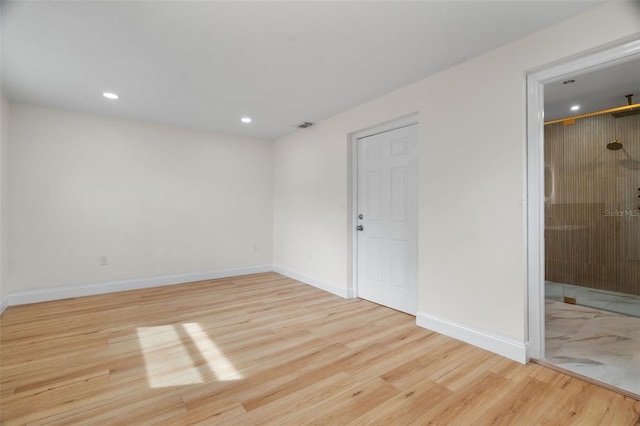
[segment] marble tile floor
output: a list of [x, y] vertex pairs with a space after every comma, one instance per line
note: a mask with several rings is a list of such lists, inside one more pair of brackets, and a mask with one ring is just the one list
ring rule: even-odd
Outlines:
[[575, 298], [578, 305], [586, 306], [607, 311], [640, 317], [640, 296], [595, 289], [567, 284], [558, 283], [550, 281], [545, 281], [545, 298], [557, 301], [564, 301], [564, 296]]
[[640, 318], [618, 314], [597, 309], [550, 300], [545, 300], [546, 337], [545, 342], [546, 357], [544, 361], [565, 369], [628, 391], [640, 396]]

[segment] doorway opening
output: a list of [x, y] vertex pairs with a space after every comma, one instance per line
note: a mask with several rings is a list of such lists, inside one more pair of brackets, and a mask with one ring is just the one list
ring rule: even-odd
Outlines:
[[640, 374], [633, 359], [640, 350], [640, 319], [633, 314], [640, 313], [640, 133], [640, 105], [629, 104], [627, 95], [637, 92], [640, 101], [640, 40], [634, 40], [528, 75], [528, 267], [529, 357], [637, 398], [640, 393]]

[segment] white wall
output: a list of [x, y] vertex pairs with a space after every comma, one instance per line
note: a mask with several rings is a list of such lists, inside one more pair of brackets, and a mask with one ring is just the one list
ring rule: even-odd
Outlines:
[[347, 214], [340, 209], [347, 201], [348, 134], [418, 111], [420, 125], [419, 242], [419, 315], [439, 319], [517, 342], [523, 347], [526, 336], [526, 163], [526, 71], [640, 32], [640, 3], [613, 2], [495, 50], [317, 124], [313, 127], [276, 140], [274, 151], [274, 264], [331, 285], [345, 292], [349, 284]]
[[9, 131], [9, 103], [0, 90], [0, 313], [6, 307], [4, 295], [6, 294], [5, 287], [7, 268], [7, 229], [8, 205], [7, 201], [8, 197], [8, 153]]
[[[5, 291], [17, 292], [175, 274], [214, 271], [272, 264], [272, 141], [235, 137], [13, 103], [10, 114], [10, 197], [9, 274]], [[99, 256], [109, 256], [108, 266], [99, 265]]]

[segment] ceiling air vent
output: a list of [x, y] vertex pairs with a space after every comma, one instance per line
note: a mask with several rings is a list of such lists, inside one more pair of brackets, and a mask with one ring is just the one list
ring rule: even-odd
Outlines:
[[297, 125], [298, 128], [307, 128], [313, 125], [313, 123], [305, 121], [305, 122], [302, 123]]

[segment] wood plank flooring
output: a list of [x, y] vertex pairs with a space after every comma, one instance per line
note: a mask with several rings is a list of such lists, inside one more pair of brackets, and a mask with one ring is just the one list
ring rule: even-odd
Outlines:
[[523, 365], [417, 326], [414, 317], [362, 300], [346, 300], [271, 272], [254, 275], [20, 306], [9, 307], [0, 318], [0, 404], [2, 424], [119, 424], [126, 425], [149, 424], [300, 425], [305, 424], [362, 425], [486, 424], [631, 425], [640, 423], [640, 402], [534, 364]]

